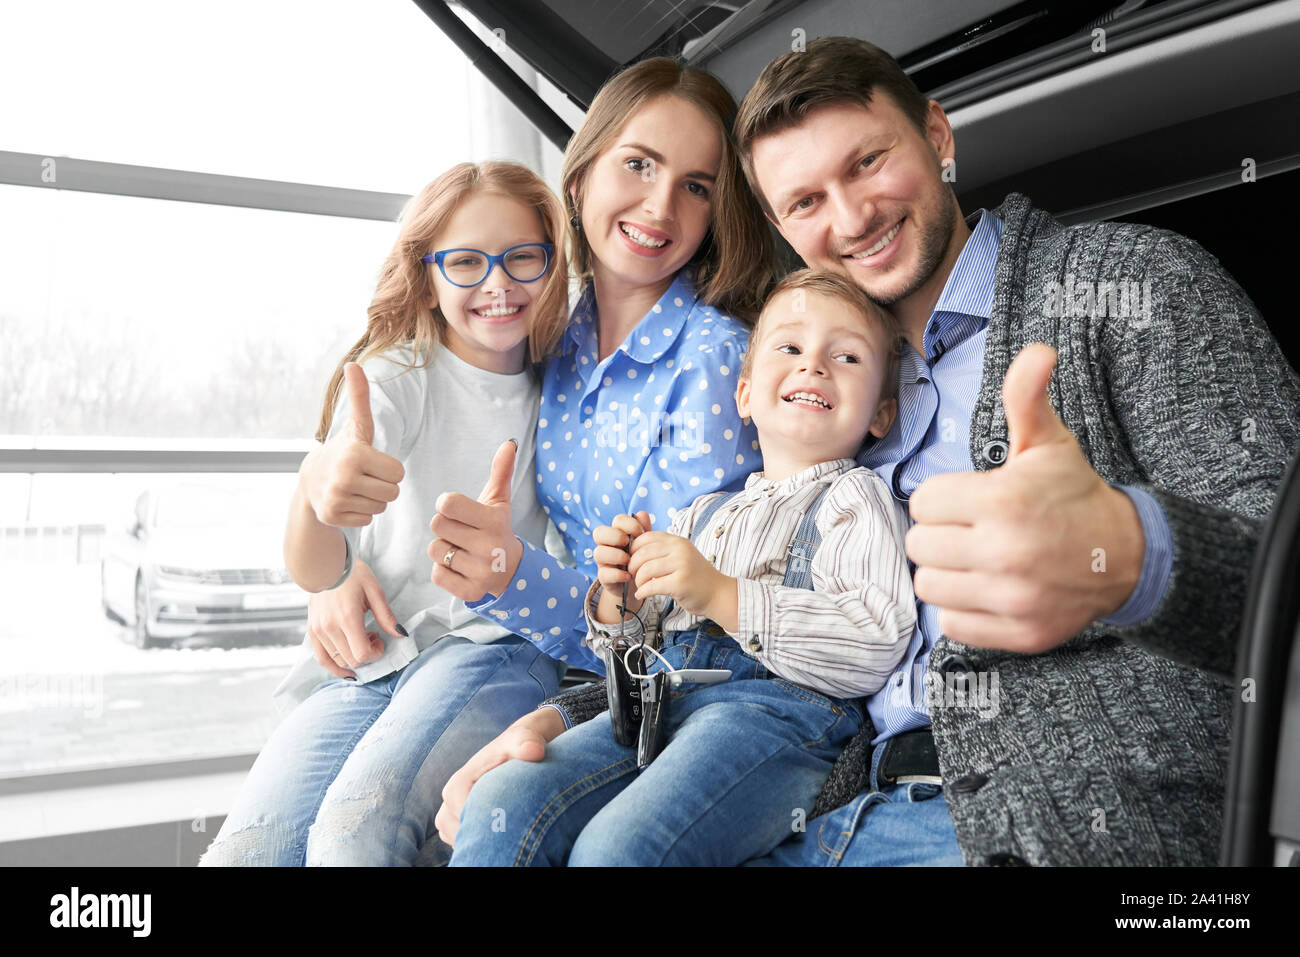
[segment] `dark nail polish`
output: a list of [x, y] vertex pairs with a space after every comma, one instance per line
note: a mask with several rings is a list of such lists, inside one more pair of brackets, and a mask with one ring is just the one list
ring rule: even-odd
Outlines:
[[354, 682], [357, 680], [355, 676], [345, 676], [347, 675], [343, 676], [344, 680], [346, 680]]
[[514, 438], [510, 438], [508, 441], [512, 442], [515, 446], [517, 450], [519, 446], [518, 440]]
[[396, 626], [397, 633], [404, 637], [410, 637], [407, 631], [399, 622]]

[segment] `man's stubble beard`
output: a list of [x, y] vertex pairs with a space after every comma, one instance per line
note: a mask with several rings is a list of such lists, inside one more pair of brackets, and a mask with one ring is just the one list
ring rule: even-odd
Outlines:
[[938, 214], [920, 233], [920, 257], [914, 276], [900, 291], [882, 296], [858, 282], [868, 296], [879, 305], [891, 306], [915, 293], [932, 277], [944, 258], [954, 233], [954, 221], [958, 211], [955, 195], [950, 187], [945, 186], [941, 191], [941, 206]]

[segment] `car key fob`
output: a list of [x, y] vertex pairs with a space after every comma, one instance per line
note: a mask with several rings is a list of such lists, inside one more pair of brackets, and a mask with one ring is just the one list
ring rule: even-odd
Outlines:
[[[605, 665], [607, 696], [614, 737], [618, 744], [625, 747], [636, 747], [642, 719], [641, 682], [628, 674], [624, 659], [625, 651], [633, 646], [625, 642], [611, 642], [606, 646], [603, 655]], [[639, 648], [627, 655], [635, 669], [640, 669], [643, 653]]]
[[668, 685], [665, 673], [657, 672], [644, 681], [641, 693], [641, 701], [643, 708], [638, 745], [637, 762], [638, 770], [648, 766], [658, 754], [663, 744], [663, 725], [667, 716], [668, 700]]

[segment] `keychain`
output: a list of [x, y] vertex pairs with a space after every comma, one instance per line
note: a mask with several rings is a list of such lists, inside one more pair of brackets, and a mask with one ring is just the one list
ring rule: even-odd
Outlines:
[[[606, 671], [607, 696], [615, 741], [621, 746], [637, 748], [637, 768], [642, 770], [653, 761], [663, 746], [662, 728], [666, 718], [670, 689], [687, 682], [710, 684], [726, 681], [732, 676], [730, 669], [674, 669], [661, 654], [641, 641], [633, 645], [626, 638], [628, 580], [622, 583], [621, 601], [618, 607], [620, 615], [620, 632], [618, 638], [606, 645], [603, 654]], [[647, 674], [647, 656], [653, 656], [663, 663], [664, 670]]]

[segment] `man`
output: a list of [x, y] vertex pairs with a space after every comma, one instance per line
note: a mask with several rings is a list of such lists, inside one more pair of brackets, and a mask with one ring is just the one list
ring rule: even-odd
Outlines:
[[[939, 104], [926, 101], [889, 55], [858, 39], [823, 38], [768, 65], [740, 106], [735, 133], [749, 180], [772, 222], [809, 266], [841, 271], [894, 313], [904, 329], [899, 418], [891, 432], [861, 455], [910, 505], [919, 625], [901, 669], [867, 705], [873, 724], [845, 750], [808, 823], [764, 863], [1213, 864], [1219, 846], [1236, 643], [1250, 562], [1262, 523], [1300, 431], [1300, 385], [1249, 299], [1211, 256], [1190, 240], [1161, 230], [1119, 223], [1063, 227], [1015, 193], [1000, 208], [963, 219], [944, 173], [956, 160], [952, 130]], [[449, 784], [438, 827], [454, 839], [455, 816], [473, 779], [507, 757], [539, 758], [556, 719], [542, 708], [485, 749]], [[571, 693], [561, 705], [573, 721], [603, 707], [596, 696]]]

